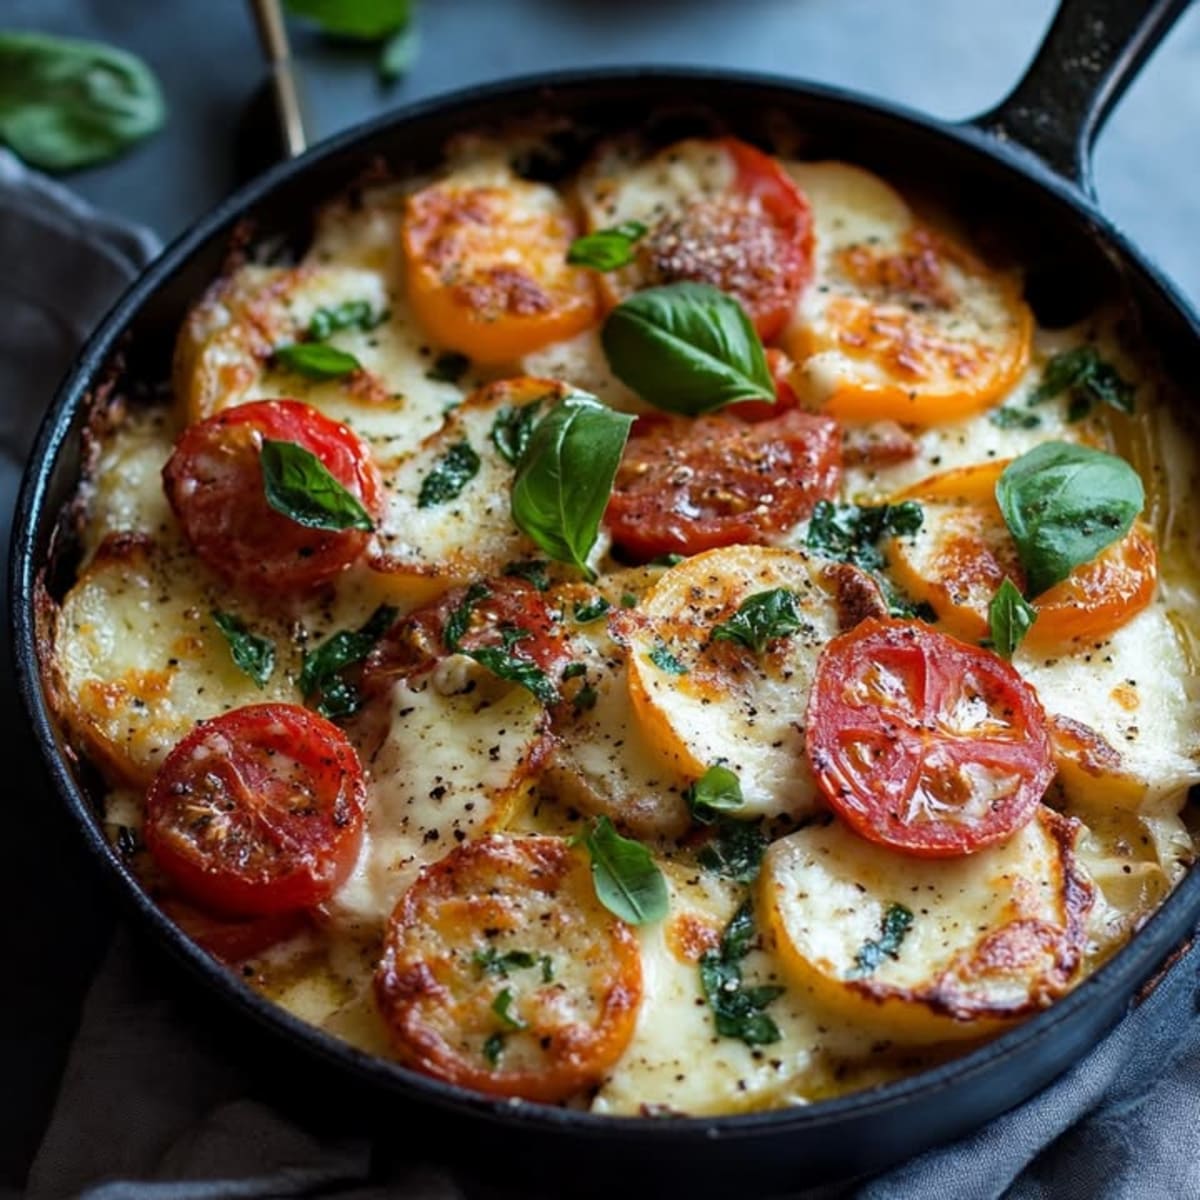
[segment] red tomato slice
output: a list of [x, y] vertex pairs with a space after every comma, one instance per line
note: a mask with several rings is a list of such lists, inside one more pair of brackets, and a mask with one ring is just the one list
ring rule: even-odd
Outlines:
[[774, 403], [758, 400], [748, 400], [728, 405], [725, 411], [744, 420], [754, 422], [772, 419], [798, 407], [798, 398], [789, 381], [794, 365], [791, 359], [777, 348], [771, 347], [765, 349], [766, 362], [775, 386], [776, 398]]
[[236, 709], [201, 723], [167, 756], [146, 797], [145, 844], [159, 866], [183, 895], [209, 912], [238, 918], [311, 908], [329, 898], [353, 868], [361, 843], [366, 788], [357, 754], [340, 729], [311, 711], [294, 705], [264, 704]]
[[648, 283], [662, 284], [686, 280], [708, 283], [735, 297], [747, 311], [764, 341], [776, 336], [787, 323], [800, 292], [811, 276], [813, 245], [811, 213], [807, 199], [777, 160], [739, 139], [726, 137], [716, 143], [733, 158], [736, 175], [730, 194], [713, 200], [698, 200], [660, 222], [638, 246], [637, 256]]
[[500, 577], [449, 590], [437, 600], [399, 620], [377, 645], [364, 665], [363, 690], [369, 697], [389, 689], [394, 680], [426, 672], [454, 650], [447, 645], [447, 625], [458, 622], [463, 630], [457, 639], [458, 650], [497, 649], [539, 668], [556, 687], [560, 681], [562, 670], [573, 658], [561, 625], [556, 621], [538, 590], [520, 578]]
[[973, 853], [1004, 840], [1029, 821], [1055, 772], [1045, 715], [1034, 690], [999, 656], [916, 623], [875, 618], [830, 641], [819, 660], [807, 711], [806, 746], [811, 768], [830, 806], [861, 836], [916, 857], [950, 857]]
[[646, 561], [666, 553], [694, 554], [704, 550], [740, 543], [761, 543], [809, 515], [817, 501], [834, 495], [841, 476], [840, 428], [829, 418], [794, 410], [772, 419], [751, 424], [724, 414], [696, 418], [668, 417], [639, 420], [625, 450], [605, 517], [616, 545], [633, 560]]
[[295, 443], [313, 453], [340, 484], [355, 496], [374, 519], [380, 514], [382, 484], [367, 447], [352, 430], [295, 400], [271, 400], [233, 406], [187, 428], [163, 471], [165, 491], [192, 547], [206, 563], [230, 582], [264, 590], [304, 589], [334, 577], [360, 556], [371, 534], [361, 530], [333, 531], [307, 528], [272, 508], [265, 499], [260, 454], [263, 439]]

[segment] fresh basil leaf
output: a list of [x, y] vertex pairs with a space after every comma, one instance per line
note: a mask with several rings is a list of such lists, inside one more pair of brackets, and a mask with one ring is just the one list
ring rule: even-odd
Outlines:
[[462, 639], [469, 630], [474, 607], [481, 601], [488, 598], [491, 594], [490, 589], [485, 584], [476, 582], [469, 586], [461, 602], [447, 617], [443, 633], [443, 642], [446, 649], [451, 652], [456, 652]]
[[363, 300], [351, 300], [332, 307], [320, 307], [312, 314], [307, 331], [309, 338], [315, 342], [324, 342], [335, 332], [351, 329], [367, 332], [377, 327], [386, 318], [386, 313], [375, 314], [369, 301]]
[[491, 1006], [492, 1011], [496, 1014], [505, 1025], [514, 1030], [525, 1030], [529, 1025], [512, 1011], [512, 1006], [514, 998], [511, 988], [505, 987], [496, 996]]
[[[462, 649], [458, 651], [483, 666], [501, 679], [518, 684], [530, 692], [543, 704], [550, 705], [557, 703], [560, 697], [555, 686], [542, 669], [528, 659], [510, 653], [507, 648], [495, 647], [481, 647], [476, 649]], [[528, 631], [521, 631], [525, 636], [529, 636]]]
[[709, 285], [685, 282], [638, 291], [614, 308], [602, 328], [601, 339], [608, 363], [619, 379], [646, 401], [665, 410], [691, 415], [708, 412], [736, 401], [753, 399], [774, 403], [775, 389], [760, 339], [751, 321], [737, 301]]
[[780, 1041], [781, 1035], [776, 1023], [762, 1011], [786, 990], [778, 985], [745, 986], [740, 963], [751, 950], [755, 938], [751, 900], [746, 900], [734, 915], [722, 938], [719, 950], [709, 950], [700, 958], [699, 967], [701, 986], [713, 1014], [715, 1029], [719, 1036], [737, 1038], [749, 1046], [769, 1044]]
[[665, 880], [647, 848], [640, 843], [620, 836], [607, 816], [600, 816], [579, 838], [591, 856], [591, 872], [597, 898], [613, 914], [631, 924], [640, 925], [661, 920], [668, 912], [669, 898]]
[[106, 45], [41, 34], [9, 31], [0, 33], [0, 140], [31, 165], [53, 171], [70, 170], [111, 159], [162, 126], [166, 112], [159, 85], [152, 71], [139, 58]]
[[874, 972], [883, 962], [884, 958], [898, 959], [901, 946], [913, 923], [913, 913], [902, 904], [892, 903], [887, 906], [881, 921], [881, 933], [880, 938], [866, 941], [855, 955], [855, 967], [848, 973], [848, 978], [861, 978]]
[[377, 41], [408, 25], [412, 17], [412, 0], [285, 0], [285, 6], [290, 13], [310, 20], [324, 32], [335, 36], [367, 41]]
[[411, 23], [393, 33], [383, 45], [378, 62], [378, 74], [385, 83], [391, 83], [405, 76], [412, 68], [416, 60], [420, 47], [420, 33], [415, 23]]
[[304, 653], [298, 682], [300, 690], [306, 701], [317, 696], [317, 711], [331, 718], [353, 715], [362, 701], [357, 689], [339, 676], [342, 671], [366, 658], [375, 645], [391, 627], [398, 613], [395, 608], [383, 604], [358, 630], [341, 630], [332, 634], [315, 649]]
[[334, 531], [353, 529], [372, 531], [375, 525], [359, 500], [334, 477], [315, 454], [296, 443], [264, 439], [260, 455], [265, 497], [271, 507], [298, 524], [309, 528]]
[[611, 610], [611, 603], [602, 596], [597, 596], [593, 600], [576, 602], [573, 609], [575, 620], [581, 624], [585, 624], [599, 619]]
[[503, 575], [510, 577], [523, 578], [539, 591], [545, 592], [550, 587], [550, 582], [547, 572], [547, 563], [542, 560], [530, 560], [513, 562], [506, 564], [503, 569]]
[[988, 415], [988, 421], [1000, 429], [1031, 429], [1040, 426], [1041, 418], [1037, 413], [1011, 406], [1002, 406], [991, 409]]
[[544, 397], [523, 405], [507, 407], [499, 411], [494, 419], [490, 434], [493, 445], [504, 460], [514, 467], [519, 463], [530, 441]]
[[505, 1039], [503, 1033], [493, 1033], [486, 1038], [482, 1047], [482, 1053], [485, 1060], [492, 1066], [497, 1064], [504, 1049]]
[[647, 233], [647, 227], [638, 221], [629, 221], [607, 229], [599, 230], [575, 239], [568, 250], [567, 263], [584, 266], [600, 271], [611, 271], [621, 268], [633, 260], [633, 245]]
[[465, 355], [455, 352], [447, 352], [438, 356], [430, 368], [426, 373], [426, 377], [432, 381], [456, 384], [469, 369], [471, 365], [470, 359]]
[[1026, 602], [1010, 578], [1006, 577], [993, 597], [989, 605], [989, 621], [992, 645], [998, 655], [1010, 661], [1014, 652], [1037, 619], [1037, 610]]
[[323, 343], [313, 342], [303, 342], [275, 347], [274, 354], [277, 363], [285, 368], [305, 377], [320, 381], [340, 379], [361, 369], [361, 365], [354, 355]]
[[886, 561], [878, 546], [879, 542], [893, 536], [910, 536], [920, 530], [924, 519], [923, 509], [918, 502], [911, 501], [873, 506], [862, 506], [851, 504], [836, 504], [822, 499], [815, 505], [806, 539], [807, 548], [829, 558], [850, 563], [868, 571], [880, 571], [886, 566]]
[[1101, 357], [1093, 346], [1080, 346], [1052, 357], [1044, 367], [1041, 381], [1030, 398], [1029, 404], [1037, 404], [1067, 391], [1072, 397], [1067, 419], [1074, 422], [1086, 415], [1096, 401], [1126, 413], [1134, 412], [1135, 386], [1123, 378], [1115, 368]]
[[527, 951], [513, 950], [501, 953], [489, 946], [485, 950], [473, 952], [472, 961], [480, 970], [480, 975], [498, 975], [507, 979], [510, 969], [532, 968], [539, 961]]
[[670, 674], [681, 675], [689, 673], [689, 668], [673, 654], [663, 642], [659, 641], [652, 646], [647, 655], [650, 661], [661, 670]]
[[458, 497], [466, 486], [476, 475], [480, 466], [480, 458], [467, 440], [463, 439], [451, 446], [422, 481], [417, 502], [418, 508], [425, 508], [450, 501]]
[[1061, 442], [1046, 442], [1012, 461], [997, 480], [995, 494], [1026, 575], [1029, 593], [1033, 598], [1067, 577], [1074, 567], [1090, 561], [1109, 545], [1123, 538], [1144, 506], [1144, 489], [1138, 473], [1123, 459], [1089, 447]]
[[259, 688], [264, 687], [272, 674], [276, 658], [276, 647], [270, 639], [251, 633], [237, 615], [212, 609], [211, 615], [217, 627], [228, 642], [234, 664], [255, 682]]
[[735, 811], [741, 808], [744, 802], [739, 779], [735, 772], [723, 765], [714, 765], [707, 768], [703, 776], [688, 787], [684, 797], [694, 818], [705, 825], [711, 823], [722, 813]]
[[758, 823], [719, 817], [714, 826], [714, 838], [698, 852], [697, 859], [701, 866], [708, 870], [738, 882], [749, 883], [757, 877], [768, 842]]
[[576, 393], [563, 399], [535, 424], [517, 466], [512, 488], [511, 509], [515, 525], [553, 559], [578, 566], [590, 580], [594, 575], [585, 560], [593, 548], [633, 418], [613, 411], [586, 394]]
[[802, 627], [797, 595], [787, 588], [777, 588], [753, 594], [743, 601], [734, 615], [714, 628], [711, 635], [713, 641], [737, 641], [760, 655], [771, 640], [791, 635]]

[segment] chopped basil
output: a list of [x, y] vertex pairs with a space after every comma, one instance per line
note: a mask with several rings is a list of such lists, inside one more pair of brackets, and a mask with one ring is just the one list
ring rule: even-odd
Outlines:
[[892, 903], [885, 909], [881, 923], [881, 933], [880, 938], [866, 941], [855, 955], [855, 967], [848, 973], [848, 978], [860, 978], [872, 973], [882, 964], [885, 957], [897, 960], [901, 945], [913, 923], [913, 913], [902, 904]]
[[580, 623], [589, 623], [599, 619], [611, 610], [611, 603], [602, 596], [598, 596], [591, 600], [576, 602], [573, 609], [575, 620]]
[[329, 718], [349, 716], [356, 712], [362, 701], [357, 689], [339, 676], [342, 671], [366, 658], [377, 642], [389, 630], [397, 615], [397, 609], [384, 605], [378, 608], [358, 630], [341, 630], [332, 634], [315, 649], [304, 653], [299, 681], [300, 691], [306, 700], [316, 697], [316, 710]]
[[31, 165], [53, 171], [70, 170], [111, 159], [162, 126], [166, 111], [158, 81], [145, 63], [133, 55], [103, 44], [30, 32], [0, 32], [0, 140]]
[[638, 602], [638, 597], [634, 594], [630, 592], [624, 592], [620, 598], [620, 603], [623, 608], [628, 609], [636, 607]]
[[1003, 406], [992, 409], [988, 414], [989, 422], [1001, 429], [1030, 429], [1038, 427], [1041, 423], [1041, 418], [1037, 413], [1016, 407]]
[[562, 671], [561, 678], [564, 682], [574, 678], [578, 678], [586, 675], [587, 668], [585, 664], [581, 662], [574, 662], [567, 665]]
[[514, 998], [511, 988], [505, 986], [496, 996], [491, 1006], [492, 1011], [496, 1014], [505, 1025], [512, 1029], [520, 1031], [528, 1028], [528, 1023], [511, 1011]]
[[594, 687], [588, 685], [579, 689], [571, 700], [576, 711], [589, 711], [594, 708], [598, 700], [598, 693]]
[[661, 670], [671, 674], [679, 675], [688, 674], [688, 667], [679, 660], [667, 647], [663, 642], [659, 641], [650, 650], [647, 655], [651, 662]]
[[314, 312], [308, 327], [308, 337], [315, 342], [323, 342], [337, 331], [352, 329], [367, 332], [377, 327], [386, 317], [386, 313], [375, 314], [369, 301], [363, 300], [351, 300], [332, 307], [320, 307]]
[[685, 799], [694, 818], [704, 824], [710, 824], [722, 813], [735, 811], [741, 808], [744, 802], [739, 779], [735, 772], [723, 765], [713, 765], [685, 791]]
[[795, 632], [802, 627], [797, 595], [787, 588], [776, 588], [753, 594], [743, 601], [734, 615], [714, 628], [711, 636], [713, 641], [736, 641], [761, 655], [768, 642]]
[[758, 823], [719, 816], [715, 823], [713, 839], [699, 851], [697, 858], [701, 866], [708, 870], [738, 882], [749, 883], [757, 877], [768, 841]]
[[993, 597], [989, 605], [989, 621], [992, 645], [998, 655], [1010, 661], [1014, 652], [1037, 619], [1037, 610], [1024, 599], [1010, 578], [1006, 577]]
[[996, 483], [996, 497], [1026, 574], [1029, 594], [1035, 597], [1067, 577], [1073, 568], [1091, 560], [1109, 545], [1123, 538], [1144, 506], [1144, 489], [1138, 473], [1123, 459], [1089, 447], [1061, 442], [1046, 442], [1010, 462]]
[[613, 227], [601, 230], [576, 238], [568, 249], [567, 262], [573, 265], [581, 265], [600, 271], [612, 271], [620, 268], [633, 261], [633, 245], [647, 233], [647, 227], [638, 221], [627, 221]]
[[875, 506], [861, 506], [853, 504], [835, 504], [827, 500], [820, 500], [814, 508], [806, 540], [808, 548], [829, 558], [850, 563], [868, 571], [879, 571], [887, 565], [878, 543], [892, 536], [910, 536], [919, 531], [925, 519], [921, 505], [913, 500]]
[[515, 525], [553, 559], [578, 566], [590, 580], [594, 574], [585, 562], [595, 543], [633, 417], [610, 410], [590, 396], [577, 392], [558, 403], [534, 426], [517, 466], [512, 486], [511, 509]]
[[270, 639], [251, 633], [236, 615], [212, 609], [211, 616], [228, 643], [232, 659], [236, 666], [254, 681], [260, 689], [264, 687], [273, 672], [276, 656], [276, 647]]
[[1074, 422], [1087, 415], [1097, 401], [1127, 414], [1134, 411], [1134, 385], [1123, 378], [1113, 366], [1101, 358], [1094, 347], [1089, 345], [1077, 347], [1052, 357], [1045, 365], [1040, 383], [1030, 398], [1030, 405], [1037, 404], [1065, 392], [1071, 394], [1067, 420]]
[[601, 816], [586, 830], [575, 839], [585, 846], [591, 858], [591, 872], [597, 898], [613, 914], [631, 924], [640, 925], [660, 920], [666, 915], [669, 905], [669, 897], [665, 880], [647, 848], [639, 842], [619, 836], [608, 816]]
[[504, 1048], [505, 1039], [503, 1033], [493, 1033], [486, 1038], [482, 1047], [482, 1055], [489, 1064], [497, 1065]]
[[374, 524], [359, 500], [336, 479], [314, 453], [296, 443], [264, 439], [260, 456], [265, 498], [272, 508], [306, 528], [335, 531], [350, 529], [373, 531]]
[[502, 458], [511, 465], [517, 466], [529, 443], [543, 399], [538, 399], [520, 406], [504, 408], [497, 413], [490, 432], [491, 441]]
[[448, 352], [440, 355], [435, 359], [431, 367], [426, 373], [426, 378], [432, 381], [457, 384], [465, 373], [469, 370], [471, 363], [469, 357], [456, 352]]
[[539, 591], [546, 591], [551, 584], [546, 570], [548, 563], [543, 560], [524, 561], [510, 562], [504, 566], [503, 571], [504, 576], [523, 578]]
[[361, 369], [361, 365], [354, 355], [323, 343], [313, 342], [303, 342], [276, 347], [274, 353], [277, 363], [287, 369], [308, 378], [320, 381], [340, 379]]
[[466, 486], [476, 475], [480, 466], [480, 458], [466, 439], [462, 439], [450, 447], [422, 481], [417, 502], [418, 508], [428, 508], [457, 498]]
[[699, 961], [700, 983], [714, 1016], [715, 1028], [719, 1036], [737, 1038], [751, 1046], [778, 1042], [782, 1036], [776, 1024], [763, 1010], [786, 990], [777, 985], [747, 987], [744, 982], [740, 963], [750, 952], [754, 938], [752, 902], [748, 898], [737, 910], [723, 934], [719, 949], [706, 951]]
[[491, 596], [490, 590], [485, 584], [476, 582], [469, 586], [461, 602], [447, 617], [443, 633], [443, 642], [446, 649], [452, 652], [457, 651], [461, 640], [469, 630], [474, 607], [481, 601]]
[[761, 341], [751, 321], [737, 300], [706, 284], [683, 282], [638, 291], [618, 305], [607, 317], [600, 336], [609, 365], [616, 376], [640, 397], [659, 408], [695, 416], [744, 399], [775, 402], [775, 389]]
[[531, 953], [520, 950], [513, 950], [501, 953], [493, 947], [489, 947], [484, 950], [473, 952], [472, 961], [480, 970], [480, 975], [496, 975], [507, 979], [510, 970], [531, 968], [541, 964], [544, 980], [550, 961], [547, 956], [536, 957]]
[[[501, 679], [520, 685], [530, 692], [543, 704], [550, 705], [557, 703], [560, 697], [556, 687], [541, 668], [528, 659], [512, 654], [507, 647], [482, 647], [474, 649], [462, 649], [458, 651], [483, 666]], [[531, 636], [527, 630], [515, 631], [522, 637]], [[519, 637], [508, 642], [509, 647]]]

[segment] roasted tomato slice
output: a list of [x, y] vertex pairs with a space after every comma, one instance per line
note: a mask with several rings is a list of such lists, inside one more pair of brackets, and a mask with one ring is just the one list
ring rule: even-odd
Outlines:
[[819, 660], [806, 717], [806, 749], [813, 772], [830, 806], [862, 837], [922, 858], [968, 855], [1005, 839], [1031, 819], [1055, 771], [1044, 712], [1033, 689], [1000, 657], [915, 623], [875, 618], [830, 641]]
[[556, 686], [572, 655], [561, 625], [555, 621], [540, 592], [519, 578], [499, 577], [452, 589], [435, 601], [399, 620], [371, 653], [364, 667], [363, 690], [369, 697], [388, 690], [395, 680], [427, 671], [454, 651], [494, 651], [538, 669]]
[[180, 893], [207, 911], [225, 916], [246, 917], [287, 912], [312, 907], [327, 899], [352, 870], [361, 843], [365, 798], [363, 773], [356, 753], [340, 729], [311, 711], [294, 705], [264, 704], [236, 709], [199, 724], [167, 757], [147, 792], [144, 841], [154, 859]]
[[585, 204], [594, 227], [632, 219], [649, 226], [647, 234], [636, 244], [634, 265], [602, 281], [612, 301], [638, 288], [681, 281], [705, 282], [735, 297], [747, 311], [764, 341], [776, 336], [788, 321], [802, 288], [811, 276], [813, 244], [809, 204], [803, 193], [776, 159], [739, 140], [729, 137], [713, 140], [692, 139], [669, 146], [635, 167], [625, 167], [618, 178], [602, 180], [589, 191], [585, 181]]
[[666, 553], [690, 554], [736, 543], [761, 543], [809, 515], [817, 501], [834, 495], [840, 479], [840, 432], [835, 421], [793, 409], [771, 420], [749, 423], [724, 414], [695, 418], [650, 417], [639, 421], [625, 451], [605, 517], [615, 544], [632, 559], [645, 561]]
[[399, 1057], [422, 1072], [484, 1092], [555, 1103], [599, 1083], [630, 1042], [642, 993], [640, 946], [633, 931], [598, 902], [586, 859], [559, 837], [489, 837], [467, 842], [422, 872], [391, 915], [375, 980], [376, 1001]]
[[325, 530], [306, 527], [271, 507], [266, 500], [260, 456], [263, 440], [293, 443], [314, 454], [333, 477], [360, 502], [374, 520], [381, 509], [381, 481], [366, 446], [354, 432], [307, 405], [290, 399], [254, 402], [229, 408], [190, 426], [181, 437], [163, 472], [165, 492], [195, 552], [211, 567], [230, 582], [261, 590], [305, 589], [338, 575], [364, 551], [370, 535], [359, 529]]
[[522, 180], [505, 170], [459, 173], [414, 193], [407, 201], [403, 237], [408, 293], [420, 323], [436, 341], [483, 363], [505, 362], [581, 332], [596, 320], [598, 303], [590, 272], [567, 263], [567, 253], [578, 230], [564, 200], [549, 186]]

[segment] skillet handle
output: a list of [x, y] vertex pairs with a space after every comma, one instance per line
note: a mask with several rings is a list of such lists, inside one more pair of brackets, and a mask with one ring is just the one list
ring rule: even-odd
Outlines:
[[1109, 113], [1191, 0], [1062, 0], [1051, 25], [1029, 68], [1011, 93], [997, 106], [969, 123], [1006, 141], [1014, 142], [1033, 152], [1055, 171], [1080, 187], [1090, 197], [1094, 197], [1091, 161], [1092, 147]]

